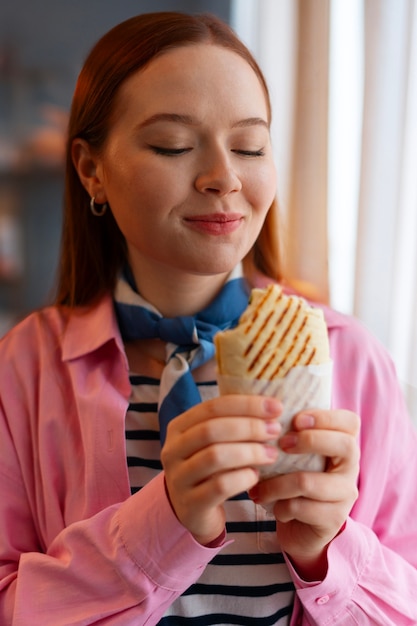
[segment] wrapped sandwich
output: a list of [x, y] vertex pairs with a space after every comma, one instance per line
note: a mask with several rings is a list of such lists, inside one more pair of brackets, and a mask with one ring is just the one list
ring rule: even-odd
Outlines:
[[[284, 433], [290, 428], [293, 416], [301, 410], [309, 408], [329, 409], [331, 392], [331, 362], [327, 329], [322, 310], [311, 306], [301, 297], [294, 295], [286, 295], [278, 284], [271, 284], [265, 289], [253, 288], [248, 307], [243, 313], [236, 327], [216, 334], [215, 340], [219, 390], [221, 394], [236, 393], [248, 393], [273, 396], [281, 399], [285, 411], [280, 418]], [[282, 450], [275, 465], [261, 468], [261, 478], [302, 469], [316, 471], [323, 469], [324, 460], [316, 455], [302, 455], [286, 454]]]

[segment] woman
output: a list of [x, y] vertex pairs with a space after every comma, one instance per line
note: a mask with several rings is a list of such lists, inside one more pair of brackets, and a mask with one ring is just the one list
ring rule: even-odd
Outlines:
[[1, 341], [0, 504], [1, 578], [0, 615], [3, 624], [308, 624], [417, 624], [414, 596], [417, 580], [417, 522], [413, 514], [415, 497], [416, 441], [388, 356], [355, 322], [325, 309], [334, 364], [333, 410], [310, 410], [294, 417], [293, 431], [280, 439], [279, 447], [289, 453], [312, 452], [327, 456], [326, 471], [308, 474], [299, 472], [258, 483], [258, 467], [275, 461], [280, 450], [269, 442], [280, 437], [280, 401], [256, 396], [217, 396], [213, 358], [213, 333], [234, 324], [246, 305], [249, 287], [280, 279], [276, 238], [275, 175], [269, 135], [270, 105], [264, 78], [251, 55], [229, 28], [213, 17], [162, 13], [134, 17], [106, 34], [91, 51], [77, 83], [70, 119], [66, 179], [66, 202], [58, 294], [55, 305], [30, 316]]

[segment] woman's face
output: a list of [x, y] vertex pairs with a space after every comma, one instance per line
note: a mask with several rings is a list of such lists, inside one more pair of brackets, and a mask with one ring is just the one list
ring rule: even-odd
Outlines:
[[171, 50], [153, 60], [147, 67], [133, 75], [123, 84], [118, 95], [111, 129], [97, 168], [104, 195], [126, 240], [133, 271], [140, 284], [140, 273], [148, 271], [154, 276], [172, 276], [178, 278], [183, 273], [205, 275], [229, 272], [248, 252], [258, 235], [276, 191], [275, 171], [271, 150], [266, 99], [260, 82], [251, 67], [237, 54], [217, 46], [200, 44]]

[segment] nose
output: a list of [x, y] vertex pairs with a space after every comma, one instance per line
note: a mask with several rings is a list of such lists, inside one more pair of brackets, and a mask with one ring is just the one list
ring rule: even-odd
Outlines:
[[218, 149], [213, 151], [211, 155], [206, 154], [202, 161], [200, 168], [195, 180], [195, 187], [201, 193], [211, 193], [220, 196], [224, 196], [233, 192], [240, 191], [242, 187], [242, 183], [236, 171], [226, 150]]

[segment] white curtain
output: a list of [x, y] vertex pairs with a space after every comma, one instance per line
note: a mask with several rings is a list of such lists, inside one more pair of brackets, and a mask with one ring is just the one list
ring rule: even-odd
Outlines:
[[355, 286], [354, 313], [373, 330], [392, 353], [413, 414], [417, 418], [417, 360], [415, 354], [417, 350], [417, 8], [415, 0], [365, 0], [365, 79], [362, 152]]
[[270, 88], [273, 107], [272, 135], [278, 174], [279, 199], [283, 214], [281, 227], [286, 230], [284, 239], [288, 244], [285, 257], [285, 273], [287, 278], [300, 287], [314, 299], [328, 300], [327, 203], [327, 157], [328, 49], [328, 0], [234, 0], [233, 25], [254, 53], [264, 71]]
[[290, 243], [286, 260], [286, 272], [289, 279], [300, 283], [311, 295], [361, 319], [389, 350], [395, 361], [412, 414], [417, 423], [417, 0], [234, 0], [234, 26], [254, 52], [266, 74], [271, 90], [274, 114], [273, 137], [287, 237]]

